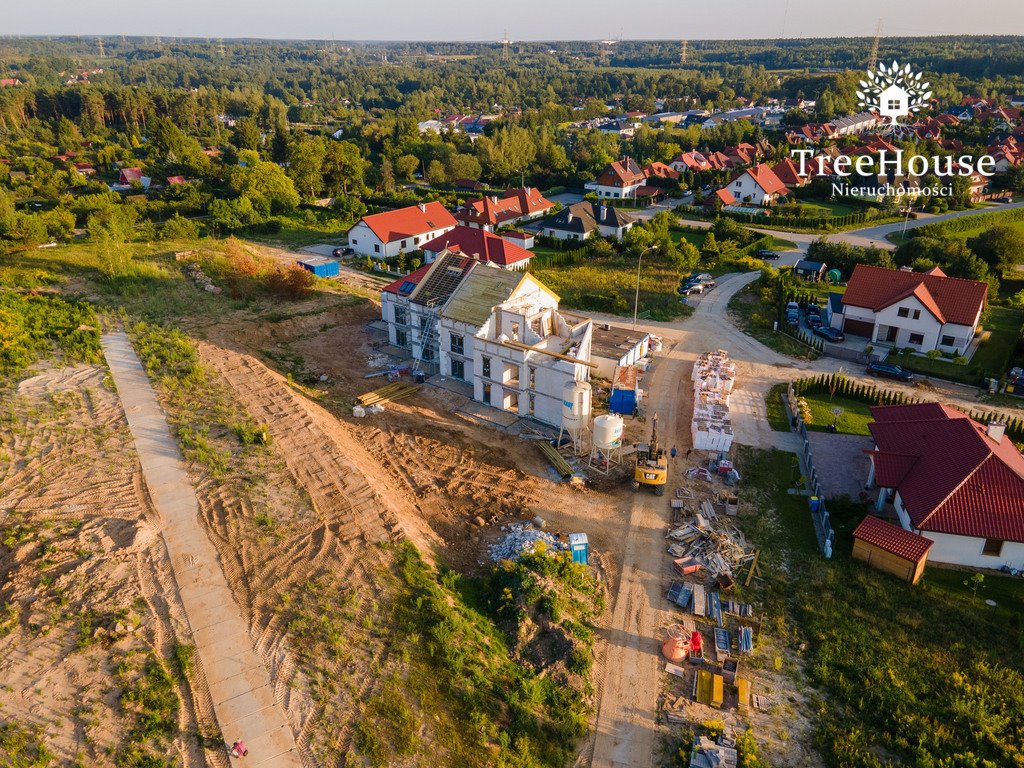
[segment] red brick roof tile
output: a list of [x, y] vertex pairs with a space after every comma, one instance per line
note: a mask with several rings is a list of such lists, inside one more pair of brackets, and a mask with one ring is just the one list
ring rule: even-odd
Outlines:
[[456, 222], [453, 216], [440, 202], [434, 201], [422, 205], [414, 205], [391, 211], [365, 216], [361, 219], [383, 243], [387, 243], [437, 230], [455, 226]]
[[983, 282], [949, 277], [940, 274], [912, 272], [858, 264], [850, 278], [843, 300], [843, 304], [867, 308], [877, 312], [913, 294], [942, 322], [971, 326], [987, 301], [988, 284]]
[[483, 262], [488, 262], [507, 267], [531, 259], [533, 254], [521, 246], [507, 241], [502, 237], [478, 228], [458, 226], [448, 232], [422, 245], [423, 251], [441, 252], [446, 248], [452, 252], [459, 253]]
[[858, 525], [853, 534], [854, 538], [864, 541], [896, 556], [914, 563], [919, 563], [927, 554], [934, 542], [875, 516], [869, 515]]

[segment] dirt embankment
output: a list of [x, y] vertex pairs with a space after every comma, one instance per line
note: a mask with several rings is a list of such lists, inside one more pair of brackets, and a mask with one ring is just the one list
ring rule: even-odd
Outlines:
[[5, 693], [0, 699], [0, 720], [38, 728], [44, 746], [61, 761], [79, 759], [86, 765], [113, 765], [117, 751], [133, 738], [137, 708], [121, 702], [122, 692], [142, 689], [145, 664], [155, 657], [171, 672], [173, 697], [157, 715], [170, 717], [179, 734], [167, 740], [152, 739], [142, 748], [159, 755], [173, 755], [186, 768], [206, 766], [196, 732], [213, 733], [210, 704], [200, 693], [198, 700], [170, 663], [184, 622], [156, 517], [149, 506], [137, 460], [118, 397], [105, 382], [105, 370], [95, 365], [47, 370], [24, 381], [0, 410], [0, 649], [0, 675]]

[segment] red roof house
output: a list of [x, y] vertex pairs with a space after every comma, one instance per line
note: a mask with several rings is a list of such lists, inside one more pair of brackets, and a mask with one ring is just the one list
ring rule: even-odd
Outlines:
[[453, 216], [440, 202], [433, 201], [390, 211], [365, 216], [348, 231], [348, 243], [357, 254], [384, 257], [396, 256], [401, 251], [407, 252], [418, 249], [426, 242], [455, 227], [457, 223]]
[[971, 566], [1024, 568], [1024, 458], [1004, 432], [1006, 426], [994, 423], [985, 426], [954, 409], [938, 403], [871, 407], [875, 421], [868, 425], [877, 448], [869, 453], [872, 464], [870, 480], [881, 487], [880, 505], [891, 499], [904, 530], [925, 534], [936, 543], [931, 560]]
[[499, 226], [510, 225], [532, 218], [543, 215], [552, 209], [553, 204], [545, 198], [537, 188], [523, 187], [515, 189], [508, 189], [502, 197], [490, 196], [468, 201], [455, 214], [455, 220], [472, 227], [479, 227], [492, 231]]
[[[901, 304], [893, 318], [882, 318], [887, 327], [904, 327], [914, 333], [928, 334], [930, 330], [927, 323], [914, 325], [920, 319], [920, 312], [915, 316], [915, 304], [927, 312], [940, 327], [934, 344], [926, 344], [927, 338], [916, 344], [903, 344], [898, 332], [891, 340], [899, 346], [918, 346], [925, 350], [941, 347], [965, 348], [963, 342], [969, 342], [973, 336], [988, 296], [988, 283], [949, 277], [937, 268], [925, 273], [915, 272], [903, 269], [895, 270], [859, 264], [855, 267], [842, 300], [846, 318], [866, 309], [877, 318], [891, 308]], [[953, 335], [958, 340], [957, 344], [943, 344], [941, 337]], [[960, 328], [946, 328], [952, 325]]]
[[464, 226], [458, 226], [444, 234], [422, 245], [422, 249], [431, 261], [445, 251], [464, 255], [478, 261], [491, 263], [506, 269], [525, 269], [533, 255], [530, 251], [486, 230]]

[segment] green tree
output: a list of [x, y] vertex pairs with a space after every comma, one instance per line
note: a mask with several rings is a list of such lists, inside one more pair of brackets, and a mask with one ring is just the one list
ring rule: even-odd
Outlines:
[[362, 191], [365, 183], [365, 175], [368, 164], [357, 145], [348, 141], [331, 141], [327, 144], [324, 162], [324, 183], [326, 191], [331, 195], [355, 193]]
[[987, 263], [991, 269], [1002, 271], [1024, 262], [1024, 239], [1013, 226], [999, 225], [986, 230], [977, 236], [966, 240], [967, 247], [977, 256]]
[[249, 118], [241, 118], [236, 123], [232, 136], [232, 143], [240, 149], [258, 150], [261, 144], [261, 132], [253, 119]]
[[323, 169], [326, 156], [326, 148], [321, 137], [309, 139], [302, 139], [292, 144], [289, 154], [289, 166], [288, 173], [294, 181], [297, 188], [307, 195], [309, 199], [315, 198], [323, 183]]
[[300, 199], [292, 180], [277, 163], [256, 160], [245, 168], [236, 169], [231, 178], [232, 187], [241, 196], [249, 199], [253, 207], [264, 214], [287, 212], [294, 210], [299, 205]]
[[130, 206], [121, 205], [107, 207], [96, 212], [88, 218], [87, 229], [90, 239], [96, 244], [101, 263], [101, 271], [108, 277], [113, 278], [128, 275], [131, 269], [132, 253], [129, 245], [134, 236], [135, 225], [138, 217], [135, 209]]
[[419, 159], [415, 155], [408, 154], [400, 156], [395, 162], [393, 166], [398, 177], [406, 181], [411, 181], [420, 165]]

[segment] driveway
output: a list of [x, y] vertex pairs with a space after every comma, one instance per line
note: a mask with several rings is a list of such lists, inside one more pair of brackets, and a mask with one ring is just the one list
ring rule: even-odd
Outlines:
[[815, 431], [808, 431], [808, 441], [810, 445], [815, 468], [826, 499], [844, 495], [857, 499], [867, 479], [870, 466], [870, 460], [864, 451], [873, 449], [875, 443], [871, 437], [859, 435], [837, 434]]

